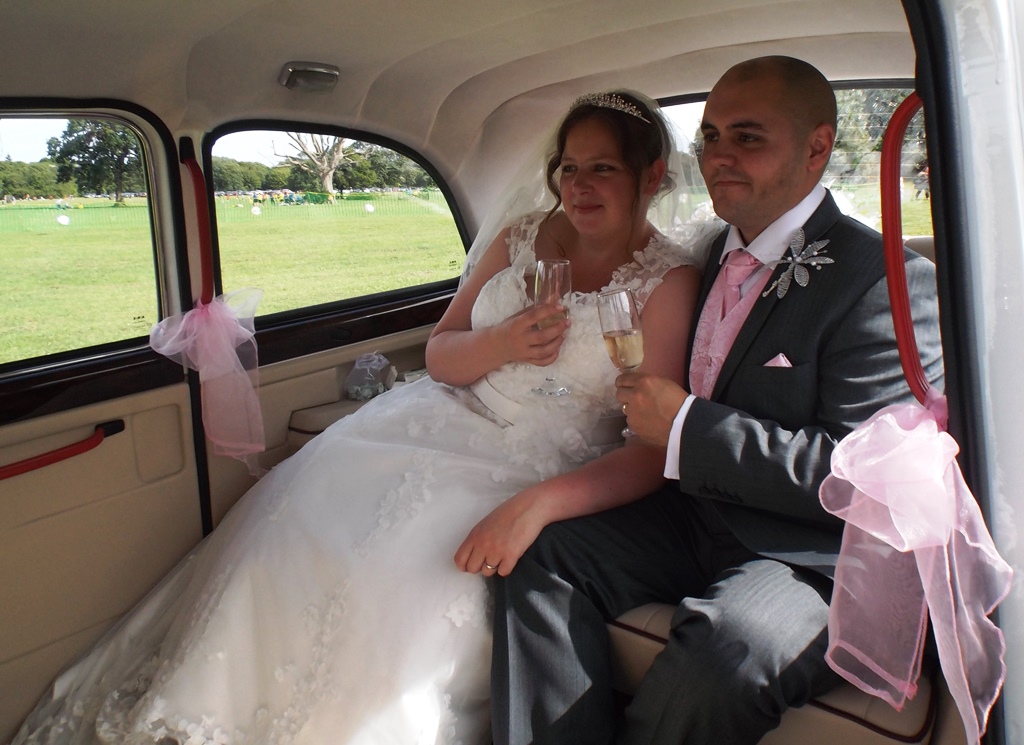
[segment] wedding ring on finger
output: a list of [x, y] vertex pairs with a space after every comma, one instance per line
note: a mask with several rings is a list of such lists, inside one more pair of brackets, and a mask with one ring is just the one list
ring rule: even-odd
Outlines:
[[486, 562], [484, 562], [484, 566], [487, 570], [491, 570], [492, 571], [496, 569], [498, 565], [492, 565]]

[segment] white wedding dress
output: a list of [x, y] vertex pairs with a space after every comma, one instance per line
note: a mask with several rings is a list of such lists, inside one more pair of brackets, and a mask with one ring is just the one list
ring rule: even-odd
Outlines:
[[[600, 418], [614, 408], [614, 370], [603, 347], [594, 294], [574, 294], [570, 301], [571, 326], [557, 362], [548, 368], [512, 363], [487, 375], [487, 398], [503, 401], [514, 426], [492, 413], [469, 388], [454, 388], [425, 378], [383, 394], [334, 425], [268, 474], [232, 509], [220, 526], [84, 657], [60, 676], [13, 742], [17, 743], [232, 743], [313, 745], [455, 743], [478, 745], [489, 742], [490, 619], [486, 580], [455, 569], [453, 554], [472, 527], [502, 501], [527, 486], [580, 465], [612, 447], [603, 431], [617, 432], [622, 422]], [[495, 275], [482, 290], [471, 315], [474, 327], [493, 325], [527, 306], [524, 271], [536, 264], [532, 246], [542, 214], [525, 216], [512, 227], [511, 267]], [[631, 287], [642, 304], [671, 267], [694, 262], [680, 247], [659, 235], [615, 275], [610, 285]], [[573, 392], [563, 397], [540, 396], [530, 391], [551, 373]]]

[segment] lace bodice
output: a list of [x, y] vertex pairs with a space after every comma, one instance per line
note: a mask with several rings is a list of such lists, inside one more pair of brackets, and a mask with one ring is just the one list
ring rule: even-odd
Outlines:
[[[569, 299], [569, 312], [572, 323], [557, 361], [549, 367], [543, 368], [523, 363], [508, 364], [488, 374], [487, 381], [503, 395], [521, 404], [528, 411], [541, 411], [547, 420], [556, 408], [559, 417], [590, 417], [591, 424], [580, 422], [582, 432], [587, 432], [596, 416], [617, 408], [614, 393], [614, 381], [618, 372], [609, 359], [604, 347], [597, 308], [597, 292], [584, 293], [574, 292]], [[484, 285], [471, 313], [474, 329], [494, 325], [528, 306], [531, 301], [527, 295], [526, 276], [532, 276], [536, 261], [534, 245], [544, 213], [533, 213], [522, 218], [511, 226], [509, 245], [510, 267], [499, 272]], [[657, 232], [644, 249], [635, 253], [632, 261], [619, 267], [603, 290], [625, 288], [632, 289], [640, 310], [671, 268], [694, 262], [682, 248]], [[549, 397], [533, 394], [531, 390], [541, 384], [546, 376], [551, 376], [573, 391], [569, 396]]]

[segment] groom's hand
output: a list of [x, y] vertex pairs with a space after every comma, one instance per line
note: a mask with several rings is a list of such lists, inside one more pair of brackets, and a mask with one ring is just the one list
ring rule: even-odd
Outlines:
[[623, 405], [623, 412], [626, 416], [629, 429], [643, 440], [662, 447], [667, 446], [673, 421], [689, 393], [678, 384], [670, 379], [638, 373], [624, 373], [616, 379], [617, 398]]

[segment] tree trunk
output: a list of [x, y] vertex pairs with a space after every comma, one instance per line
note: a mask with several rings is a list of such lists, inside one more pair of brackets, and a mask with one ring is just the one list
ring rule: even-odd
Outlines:
[[333, 196], [335, 192], [335, 189], [333, 185], [333, 180], [334, 170], [327, 172], [321, 172], [320, 176], [321, 178], [321, 186], [323, 192]]

